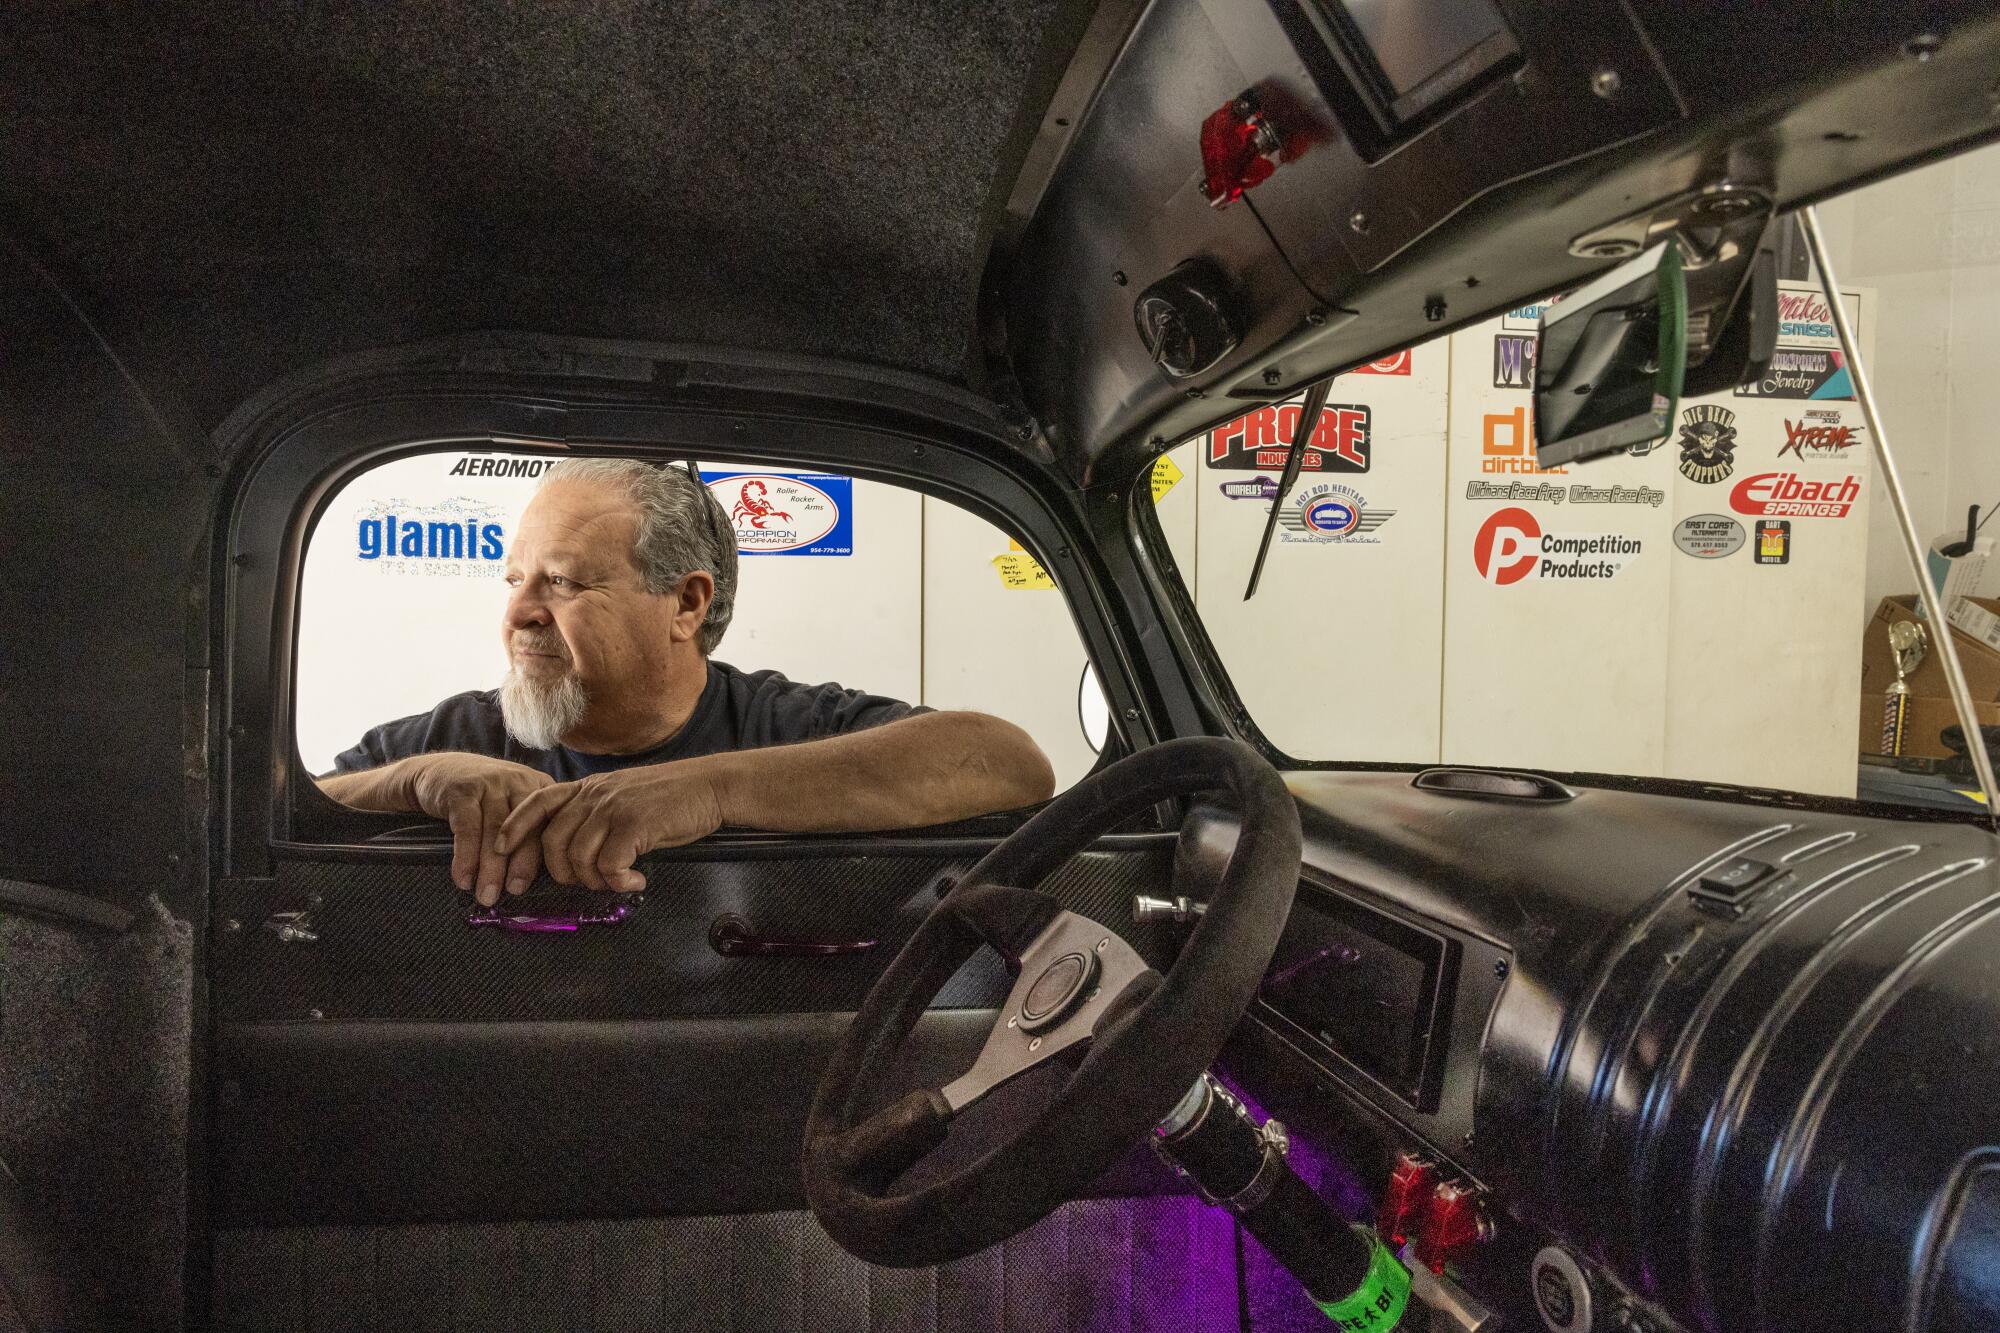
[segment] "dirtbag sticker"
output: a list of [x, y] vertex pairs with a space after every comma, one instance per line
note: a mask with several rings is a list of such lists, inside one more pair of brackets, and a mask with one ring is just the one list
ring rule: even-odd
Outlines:
[[1503, 587], [1531, 578], [1561, 581], [1594, 582], [1610, 580], [1643, 551], [1641, 539], [1618, 534], [1544, 530], [1536, 516], [1523, 508], [1509, 507], [1493, 512], [1478, 529], [1473, 548], [1475, 566], [1482, 579]]
[[740, 555], [852, 556], [852, 478], [829, 474], [799, 473], [704, 472], [703, 478], [733, 524]]

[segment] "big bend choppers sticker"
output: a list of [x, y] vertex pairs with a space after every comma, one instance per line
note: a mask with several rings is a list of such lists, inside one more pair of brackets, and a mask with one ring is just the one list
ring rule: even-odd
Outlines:
[[830, 474], [808, 473], [704, 472], [703, 479], [731, 519], [740, 555], [848, 556], [853, 554], [852, 478]]

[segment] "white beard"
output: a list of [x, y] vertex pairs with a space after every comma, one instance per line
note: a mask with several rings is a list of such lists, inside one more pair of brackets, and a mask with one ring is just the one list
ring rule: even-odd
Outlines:
[[511, 667], [500, 685], [499, 698], [506, 730], [522, 745], [537, 750], [550, 750], [580, 724], [588, 708], [588, 695], [572, 673], [566, 672], [551, 684], [542, 684], [524, 676], [518, 667]]

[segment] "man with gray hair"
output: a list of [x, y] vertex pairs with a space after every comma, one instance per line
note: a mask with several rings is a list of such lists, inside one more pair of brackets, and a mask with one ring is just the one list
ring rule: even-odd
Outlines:
[[634, 861], [649, 850], [692, 842], [726, 824], [780, 831], [859, 831], [922, 826], [1030, 804], [1050, 796], [1054, 780], [1047, 759], [1024, 731], [1000, 719], [972, 712], [938, 712], [832, 685], [802, 686], [773, 671], [747, 673], [711, 658], [732, 616], [738, 568], [734, 528], [709, 489], [683, 469], [624, 459], [568, 459], [548, 471], [523, 515], [505, 567], [510, 593], [501, 627], [511, 666], [499, 690], [457, 694], [424, 713], [372, 728], [318, 783], [332, 798], [361, 809], [419, 812], [448, 821], [454, 839], [453, 881], [491, 907], [502, 892], [523, 893], [544, 867], [558, 882], [629, 892], [645, 887]]

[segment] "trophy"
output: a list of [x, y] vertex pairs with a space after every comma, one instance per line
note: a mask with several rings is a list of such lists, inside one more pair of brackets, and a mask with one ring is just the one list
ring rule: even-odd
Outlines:
[[1886, 690], [1881, 753], [1894, 756], [1901, 756], [1911, 692], [1907, 677], [1923, 662], [1927, 649], [1925, 626], [1915, 621], [1899, 621], [1888, 626], [1887, 631], [1897, 678]]

